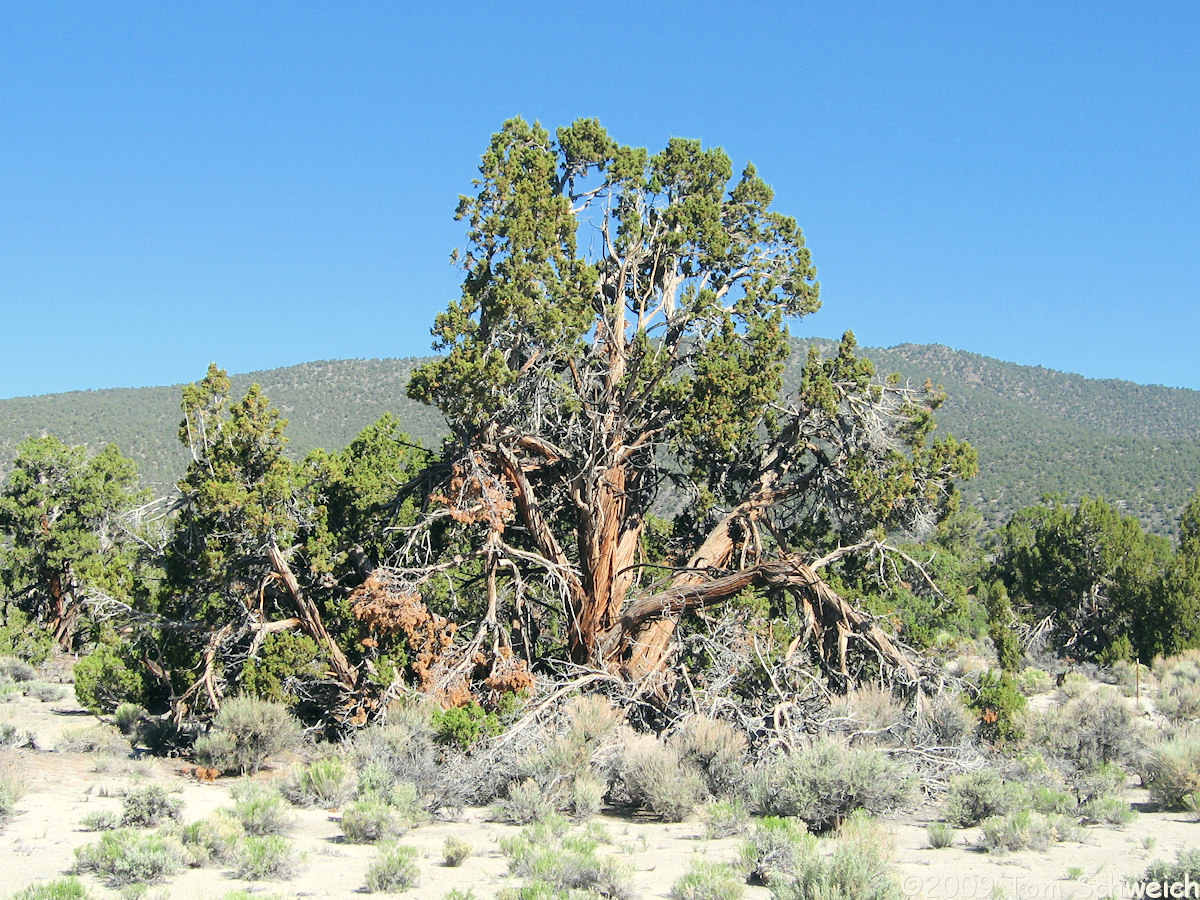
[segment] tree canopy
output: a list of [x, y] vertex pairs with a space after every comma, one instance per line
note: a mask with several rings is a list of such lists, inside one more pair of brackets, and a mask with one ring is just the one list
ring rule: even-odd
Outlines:
[[[974, 472], [974, 451], [951, 438], [934, 439], [932, 411], [943, 399], [937, 390], [877, 380], [848, 333], [834, 357], [809, 356], [798, 392], [781, 396], [788, 321], [819, 308], [815, 267], [795, 219], [771, 209], [774, 194], [749, 163], [735, 179], [728, 155], [693, 140], [671, 139], [659, 154], [619, 144], [594, 120], [581, 120], [555, 133], [514, 118], [495, 135], [482, 161], [474, 195], [461, 198], [457, 215], [468, 224], [467, 245], [456, 257], [464, 270], [462, 294], [434, 323], [435, 347], [445, 354], [415, 371], [409, 393], [440, 408], [452, 430], [445, 475], [427, 522], [447, 516], [472, 533], [471, 552], [484, 563], [487, 596], [486, 625], [511, 620], [523, 641], [540, 628], [535, 582], [551, 584], [562, 608], [563, 638], [573, 662], [641, 675], [661, 667], [677, 615], [765, 580], [812, 588], [820, 540], [858, 542], [875, 530], [928, 527], [952, 480]], [[645, 523], [666, 489], [688, 503], [677, 522], [672, 559], [647, 559], [644, 554]], [[402, 581], [414, 591], [442, 569], [430, 557], [409, 559]], [[846, 621], [846, 607], [824, 622]], [[501, 592], [510, 607], [500, 616]]]

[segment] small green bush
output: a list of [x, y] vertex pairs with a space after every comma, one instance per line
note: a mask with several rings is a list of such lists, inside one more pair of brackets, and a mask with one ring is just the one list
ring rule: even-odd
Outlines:
[[904, 708], [890, 690], [878, 684], [865, 684], [854, 690], [834, 699], [830, 706], [830, 717], [825, 726], [832, 731], [851, 736], [851, 743], [891, 743], [898, 737], [906, 718]]
[[1140, 774], [1153, 802], [1166, 809], [1183, 810], [1185, 796], [1200, 791], [1200, 733], [1185, 731], [1172, 738], [1152, 744], [1149, 749]]
[[906, 895], [901, 889], [890, 866], [891, 844], [885, 833], [861, 813], [855, 813], [840, 830], [832, 853], [828, 856], [814, 852], [803, 854], [798, 861], [794, 878], [781, 880], [771, 886], [772, 900], [904, 900]]
[[1016, 686], [1012, 677], [1007, 673], [987, 672], [982, 676], [977, 695], [971, 699], [969, 706], [979, 715], [979, 729], [981, 737], [990, 741], [1004, 743], [1020, 740], [1024, 735], [1018, 721], [1018, 714], [1026, 707], [1026, 699]]
[[1, 656], [0, 661], [0, 679], [7, 679], [19, 683], [33, 682], [37, 677], [37, 669], [24, 660], [10, 656]]
[[228, 863], [233, 861], [237, 849], [245, 837], [246, 831], [239, 819], [228, 810], [218, 810], [205, 818], [182, 827], [179, 832], [180, 840], [188, 856], [190, 864], [194, 866], [203, 866], [215, 863]]
[[664, 745], [652, 736], [646, 735], [632, 741], [627, 746], [620, 762], [620, 775], [631, 802], [669, 822], [681, 821], [689, 815], [703, 798], [706, 790], [704, 776], [693, 767], [685, 764], [676, 748]]
[[1053, 686], [1053, 681], [1048, 673], [1040, 668], [1029, 667], [1016, 674], [1016, 684], [1021, 693], [1028, 697], [1048, 692]]
[[13, 773], [0, 771], [0, 827], [2, 827], [15, 811], [17, 802], [23, 793], [23, 788], [21, 783]]
[[272, 757], [299, 744], [301, 732], [300, 725], [281, 704], [244, 696], [227, 700], [213, 720], [211, 732], [197, 740], [194, 749], [194, 755], [197, 761], [225, 772], [255, 773]]
[[24, 692], [26, 696], [44, 703], [53, 702], [62, 699], [65, 694], [65, 689], [60, 685], [43, 682], [31, 682], [26, 687]]
[[1093, 799], [1084, 804], [1081, 809], [1081, 813], [1086, 819], [1105, 824], [1116, 825], [1125, 825], [1137, 818], [1137, 812], [1123, 798], [1112, 796], [1101, 796]]
[[522, 781], [510, 783], [506, 798], [498, 799], [494, 806], [496, 817], [500, 820], [511, 824], [524, 825], [539, 821], [558, 811], [563, 802], [557, 792], [547, 791], [534, 778], [527, 778]]
[[604, 799], [607, 789], [607, 784], [604, 779], [590, 771], [583, 771], [574, 778], [571, 784], [571, 797], [570, 804], [572, 816], [576, 822], [583, 822], [599, 814], [603, 806]]
[[494, 713], [487, 713], [476, 701], [471, 701], [467, 704], [443, 710], [435, 710], [432, 715], [431, 723], [439, 742], [457, 746], [463, 750], [467, 750], [483, 738], [499, 734], [501, 730], [499, 719]]
[[77, 662], [74, 668], [75, 692], [78, 703], [96, 714], [111, 714], [121, 703], [137, 701], [143, 696], [144, 684], [141, 675], [130, 667], [125, 654], [113, 645], [103, 644], [90, 654]]
[[285, 838], [279, 835], [246, 836], [238, 845], [233, 855], [233, 872], [235, 877], [250, 880], [278, 879], [285, 880], [292, 878], [299, 870], [299, 857]]
[[927, 835], [930, 845], [934, 849], [944, 849], [952, 846], [956, 835], [956, 831], [952, 825], [944, 822], [930, 823], [927, 827]]
[[284, 787], [284, 795], [297, 806], [328, 808], [340, 807], [354, 795], [355, 787], [349, 769], [344, 761], [335, 756], [317, 760], [299, 769]]
[[1149, 865], [1141, 880], [1148, 883], [1181, 883], [1187, 881], [1194, 883], [1200, 882], [1200, 848], [1180, 849], [1176, 850], [1176, 861], [1172, 864], [1158, 858]]
[[735, 836], [745, 833], [750, 827], [749, 813], [740, 799], [712, 801], [703, 807], [702, 814], [705, 824], [705, 836], [711, 840]]
[[443, 862], [446, 867], [458, 867], [472, 854], [473, 850], [471, 843], [456, 837], [450, 836], [445, 839], [443, 846]]
[[81, 873], [94, 873], [110, 887], [119, 887], [136, 883], [148, 884], [162, 881], [180, 869], [187, 861], [187, 855], [180, 844], [159, 834], [138, 832], [132, 829], [120, 829], [102, 834], [99, 842], [76, 848], [76, 872]]
[[748, 839], [742, 845], [740, 856], [742, 867], [749, 882], [755, 884], [773, 885], [794, 876], [800, 859], [803, 855], [810, 853], [815, 845], [815, 838], [807, 832], [803, 822], [798, 820], [769, 816], [759, 820]]
[[393, 840], [405, 834], [408, 830], [408, 826], [394, 808], [377, 800], [362, 800], [353, 802], [346, 806], [341, 816], [341, 828], [346, 841], [350, 843], [361, 844], [376, 843], [382, 840]]
[[805, 821], [813, 832], [827, 832], [856, 810], [862, 809], [872, 814], [888, 812], [903, 806], [912, 794], [913, 777], [905, 767], [878, 750], [850, 748], [833, 738], [819, 738], [811, 747], [772, 760], [755, 773], [751, 789], [753, 804], [762, 814], [797, 817]]
[[289, 806], [280, 793], [271, 787], [251, 783], [236, 793], [232, 815], [240, 824], [245, 833], [253, 836], [282, 835], [288, 834], [295, 828], [297, 821]]
[[363, 729], [355, 735], [351, 750], [351, 758], [359, 776], [360, 795], [372, 789], [372, 785], [385, 788], [392, 783], [405, 782], [415, 785], [419, 794], [424, 795], [434, 791], [440, 778], [438, 758], [444, 751], [436, 746], [429, 714], [419, 707], [400, 708], [395, 714], [390, 713], [387, 725], [373, 725]]
[[140, 704], [127, 702], [119, 705], [116, 709], [114, 715], [114, 724], [124, 735], [131, 735], [136, 732], [138, 723], [145, 710]]
[[418, 886], [420, 882], [416, 848], [392, 845], [381, 847], [378, 858], [371, 864], [366, 873], [366, 887], [369, 893], [381, 892], [396, 893]]
[[587, 835], [567, 836], [568, 822], [561, 817], [552, 816], [541, 822], [525, 827], [519, 835], [501, 838], [500, 845], [509, 862], [510, 873], [544, 885], [549, 897], [560, 891], [584, 891], [597, 893], [615, 900], [627, 900], [631, 895], [632, 887], [628, 868], [612, 857], [601, 858], [596, 856], [597, 840]]
[[1082, 694], [1055, 708], [1051, 708], [1040, 714], [1026, 715], [1024, 722], [1029, 742], [1046, 750], [1049, 755], [1069, 760], [1081, 770], [1091, 770], [1105, 764], [1128, 765], [1135, 761], [1141, 747], [1137, 723], [1129, 706], [1116, 690], [1110, 689]]
[[715, 797], [725, 797], [740, 794], [744, 789], [747, 768], [746, 757], [748, 744], [746, 738], [725, 721], [698, 716], [688, 720], [669, 742], [685, 766], [695, 769], [703, 776], [708, 793]]
[[1081, 696], [1089, 690], [1089, 685], [1088, 680], [1085, 675], [1077, 672], [1068, 672], [1062, 678], [1058, 685], [1060, 693], [1066, 698], [1071, 699]]
[[955, 776], [951, 779], [947, 795], [945, 817], [947, 822], [962, 828], [978, 825], [986, 819], [1009, 814], [1028, 802], [1028, 790], [1025, 785], [1006, 782], [993, 770], [982, 771]]
[[90, 832], [109, 831], [122, 826], [122, 819], [119, 813], [111, 811], [95, 811], [84, 815], [81, 819], [79, 826], [80, 830]]
[[13, 895], [9, 900], [90, 900], [91, 896], [82, 883], [75, 877], [71, 876], [44, 883], [31, 885]]
[[1064, 829], [1065, 821], [1061, 818], [1026, 809], [987, 819], [982, 823], [978, 846], [989, 852], [1002, 852], [1026, 849], [1043, 850], [1068, 836], [1070, 829]]
[[739, 900], [744, 893], [745, 885], [740, 873], [730, 865], [695, 858], [686, 872], [675, 881], [671, 888], [670, 895], [673, 900]]
[[130, 742], [109, 726], [98, 725], [89, 728], [67, 729], [60, 735], [56, 748], [60, 752], [80, 753], [96, 755], [103, 754], [118, 754], [126, 757], [132, 750]]
[[945, 747], [955, 747], [967, 742], [972, 738], [976, 725], [976, 718], [963, 703], [961, 695], [948, 692], [943, 692], [931, 698], [921, 698], [919, 724], [923, 732], [935, 745]]
[[183, 806], [182, 799], [168, 792], [163, 786], [153, 784], [144, 786], [128, 789], [122, 798], [123, 808], [120, 825], [138, 827], [154, 827], [168, 820], [179, 820], [182, 814]]

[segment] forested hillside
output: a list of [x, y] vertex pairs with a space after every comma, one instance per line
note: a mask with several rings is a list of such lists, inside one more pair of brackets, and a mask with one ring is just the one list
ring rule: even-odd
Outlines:
[[[936, 345], [907, 344], [887, 349], [863, 348], [882, 373], [895, 372], [917, 384], [927, 379], [944, 386], [949, 396], [938, 415], [939, 429], [970, 441], [979, 451], [980, 473], [963, 491], [992, 527], [1047, 493], [1102, 496], [1116, 502], [1156, 533], [1171, 534], [1184, 505], [1200, 484], [1200, 392], [1112, 380], [1095, 380], [1038, 367], [1022, 366]], [[408, 435], [428, 446], [437, 445], [444, 427], [438, 412], [408, 399], [405, 388], [412, 371], [423, 359], [323, 361], [233, 376], [235, 394], [256, 381], [289, 421], [290, 453], [298, 457], [315, 448], [339, 449], [386, 411], [397, 412]], [[137, 461], [144, 481], [161, 491], [181, 476], [188, 459], [177, 437], [181, 386], [77, 392], [0, 400], [0, 468], [9, 465], [20, 439], [49, 432], [68, 442], [99, 446], [110, 441]], [[812, 342], [828, 350], [834, 342], [821, 339], [797, 339], [788, 374], [792, 383], [805, 356], [800, 346]]]

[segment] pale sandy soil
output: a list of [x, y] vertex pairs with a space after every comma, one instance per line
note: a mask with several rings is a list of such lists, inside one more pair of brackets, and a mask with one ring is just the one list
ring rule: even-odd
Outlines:
[[[179, 792], [184, 802], [184, 821], [194, 821], [231, 802], [230, 791], [238, 779], [222, 779], [213, 784], [200, 784], [173, 761], [58, 752], [53, 749], [64, 730], [94, 725], [95, 720], [77, 707], [70, 690], [62, 700], [42, 703], [28, 698], [0, 704], [0, 720], [35, 733], [38, 748], [0, 752], [0, 764], [19, 774], [26, 789], [15, 814], [0, 832], [0, 899], [28, 885], [60, 877], [72, 868], [75, 847], [96, 841], [99, 835], [78, 829], [83, 816], [99, 810], [120, 811], [119, 790], [135, 784], [159, 783]], [[1181, 814], [1145, 812], [1128, 827], [1088, 827], [1084, 843], [1062, 843], [1046, 851], [992, 855], [970, 848], [976, 831], [966, 830], [953, 848], [930, 849], [924, 827], [940, 815], [932, 806], [887, 823], [895, 838], [897, 874], [907, 896], [929, 900], [1095, 898], [1127, 896], [1123, 880], [1140, 874], [1154, 857], [1174, 857], [1175, 849], [1200, 845], [1200, 825]], [[245, 882], [218, 868], [184, 870], [165, 884], [152, 887], [146, 897], [179, 900], [215, 900], [238, 888], [284, 897], [351, 897], [364, 893], [364, 873], [377, 853], [373, 847], [343, 843], [336, 810], [295, 810], [300, 823], [290, 840], [306, 857], [300, 874], [287, 882]], [[451, 889], [469, 889], [481, 900], [520, 882], [509, 876], [498, 838], [519, 829], [489, 821], [486, 810], [467, 810], [460, 822], [434, 822], [410, 831], [401, 841], [418, 849], [421, 885], [402, 895], [415, 900], [444, 897]], [[737, 857], [738, 840], [705, 840], [701, 821], [665, 824], [599, 816], [613, 841], [601, 851], [622, 857], [633, 870], [636, 897], [664, 898], [695, 855], [726, 862]], [[450, 835], [467, 840], [476, 852], [459, 868], [441, 865], [443, 841]], [[87, 875], [82, 879], [96, 897], [120, 897]], [[747, 887], [744, 900], [767, 900], [770, 891], [761, 887]], [[1145, 802], [1145, 793], [1132, 787], [1128, 798], [1137, 805]]]

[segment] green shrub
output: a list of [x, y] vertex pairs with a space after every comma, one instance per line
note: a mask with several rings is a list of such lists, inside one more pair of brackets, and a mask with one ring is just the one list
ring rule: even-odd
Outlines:
[[76, 872], [81, 873], [94, 873], [112, 888], [137, 883], [153, 883], [165, 880], [187, 862], [187, 856], [181, 845], [159, 834], [138, 832], [132, 829], [121, 829], [104, 833], [99, 842], [76, 848]]
[[849, 819], [840, 831], [832, 852], [828, 857], [816, 852], [804, 853], [798, 861], [795, 878], [780, 880], [771, 886], [772, 900], [904, 900], [904, 895], [890, 867], [891, 844], [884, 832], [859, 813]]
[[431, 722], [438, 741], [442, 743], [456, 746], [466, 751], [484, 737], [493, 736], [500, 733], [501, 727], [498, 717], [493, 713], [487, 713], [475, 700], [463, 705], [433, 712]]
[[1181, 883], [1187, 881], [1194, 883], [1200, 882], [1200, 848], [1181, 848], [1176, 851], [1176, 861], [1172, 864], [1158, 858], [1148, 866], [1141, 880], [1148, 883]]
[[288, 781], [283, 790], [285, 796], [294, 804], [305, 807], [335, 808], [341, 806], [354, 795], [355, 789], [349, 768], [341, 758], [327, 757], [300, 768]]
[[60, 752], [82, 753], [95, 755], [100, 754], [116, 754], [127, 756], [132, 750], [130, 742], [109, 726], [97, 725], [89, 728], [67, 729], [61, 733], [56, 748]]
[[931, 846], [934, 849], [943, 849], [951, 847], [955, 841], [956, 832], [953, 826], [944, 822], [930, 823], [927, 827], [927, 836]]
[[990, 769], [951, 777], [947, 795], [945, 817], [947, 822], [960, 827], [971, 827], [979, 824], [986, 819], [1009, 814], [1028, 802], [1028, 789], [1025, 785], [1004, 781], [996, 771]]
[[1005, 743], [1019, 740], [1024, 735], [1016, 717], [1026, 707], [1026, 698], [1017, 688], [1011, 676], [1006, 673], [987, 672], [982, 676], [977, 695], [971, 699], [969, 705], [979, 716], [980, 736], [989, 741]]
[[810, 747], [788, 755], [778, 757], [756, 771], [751, 788], [752, 801], [758, 810], [768, 815], [797, 817], [804, 820], [812, 831], [825, 832], [835, 827], [858, 808], [877, 814], [897, 809], [907, 802], [912, 792], [913, 778], [907, 769], [878, 750], [849, 748], [835, 739], [821, 737]]
[[408, 831], [408, 826], [394, 808], [377, 800], [362, 800], [351, 803], [344, 808], [341, 819], [341, 829], [347, 842], [358, 844], [375, 843], [382, 840], [392, 840], [401, 836]]
[[240, 824], [245, 833], [253, 836], [282, 835], [288, 834], [295, 828], [297, 821], [290, 808], [280, 793], [273, 788], [252, 783], [237, 791], [232, 814]]
[[531, 884], [542, 883], [549, 896], [556, 896], [559, 891], [583, 891], [595, 893], [618, 900], [625, 900], [631, 896], [632, 888], [628, 868], [612, 857], [601, 858], [596, 856], [597, 840], [589, 835], [565, 836], [569, 824], [559, 816], [552, 816], [543, 821], [526, 827], [517, 835], [501, 838], [500, 845], [509, 862], [510, 873], [531, 880]]
[[906, 719], [904, 709], [889, 689], [877, 684], [866, 684], [842, 696], [834, 698], [830, 706], [830, 718], [825, 725], [833, 731], [851, 736], [852, 743], [882, 743], [894, 740]]
[[699, 803], [705, 792], [704, 777], [694, 768], [685, 764], [674, 747], [667, 746], [647, 734], [632, 741], [626, 747], [620, 763], [620, 777], [631, 802], [636, 806], [646, 809], [668, 822], [683, 821]]
[[742, 792], [745, 784], [747, 739], [726, 721], [698, 716], [688, 720], [669, 742], [685, 766], [695, 769], [703, 776], [708, 793], [715, 797], [726, 797]]
[[14, 776], [8, 774], [0, 773], [0, 827], [2, 827], [16, 810], [16, 804], [23, 792], [20, 784]]
[[48, 629], [39, 626], [12, 601], [3, 603], [4, 609], [0, 626], [0, 654], [17, 658], [39, 667], [56, 647], [56, 642]]
[[6, 679], [19, 683], [33, 682], [37, 677], [37, 671], [36, 667], [22, 659], [14, 656], [0, 656], [0, 679]]
[[145, 710], [139, 703], [121, 703], [114, 712], [114, 724], [124, 735], [131, 735], [136, 732], [138, 723]]
[[1025, 849], [1043, 850], [1065, 837], [1062, 827], [1063, 821], [1060, 817], [1049, 816], [1031, 810], [1025, 809], [987, 819], [982, 823], [978, 846], [989, 852], [1001, 852]]
[[495, 805], [496, 815], [499, 820], [518, 825], [523, 825], [539, 821], [558, 811], [563, 801], [557, 792], [545, 790], [534, 778], [527, 778], [522, 781], [510, 783], [506, 797], [496, 801]]
[[273, 834], [269, 835], [248, 836], [239, 842], [233, 856], [233, 872], [235, 877], [250, 880], [277, 879], [285, 880], [294, 877], [299, 868], [299, 857], [286, 839], [280, 835]]
[[74, 667], [75, 695], [80, 704], [96, 714], [112, 713], [121, 703], [139, 701], [143, 694], [144, 684], [141, 675], [130, 667], [125, 655], [112, 645], [103, 644], [89, 655], [79, 660]]
[[1028, 667], [1017, 674], [1015, 679], [1018, 689], [1027, 697], [1048, 692], [1053, 687], [1053, 681], [1047, 671], [1034, 667]]
[[31, 732], [20, 730], [10, 723], [0, 723], [0, 750], [13, 749], [33, 745], [36, 736]]
[[435, 738], [429, 716], [422, 707], [402, 708], [396, 714], [390, 714], [387, 725], [372, 725], [356, 733], [351, 750], [351, 758], [359, 776], [360, 795], [375, 787], [384, 787], [397, 782], [406, 782], [415, 785], [419, 795], [429, 794], [437, 787], [439, 776], [438, 756], [444, 752], [435, 745]]
[[26, 696], [44, 703], [56, 701], [62, 699], [65, 693], [65, 689], [60, 685], [43, 682], [31, 682], [26, 687], [24, 692]]
[[744, 882], [739, 873], [730, 865], [695, 858], [687, 871], [675, 881], [671, 888], [670, 895], [673, 900], [739, 900], [744, 893]]
[[95, 811], [84, 815], [81, 819], [79, 825], [81, 831], [96, 832], [114, 830], [122, 825], [121, 814], [111, 811]]
[[919, 724], [922, 730], [936, 746], [951, 747], [959, 746], [971, 738], [976, 726], [976, 717], [964, 705], [960, 694], [944, 692], [930, 698], [921, 697]]
[[210, 733], [198, 739], [194, 748], [194, 757], [201, 763], [225, 772], [255, 773], [273, 756], [296, 746], [300, 740], [300, 725], [281, 704], [243, 696], [228, 700], [222, 707], [213, 721]]
[[366, 887], [369, 892], [381, 892], [396, 893], [418, 886], [420, 882], [417, 864], [417, 850], [411, 846], [381, 846], [378, 858], [371, 864], [366, 873]]
[[472, 845], [466, 841], [456, 837], [450, 836], [445, 839], [443, 846], [443, 862], [446, 867], [458, 867], [473, 853]]
[[1125, 825], [1137, 818], [1137, 813], [1123, 798], [1112, 796], [1101, 796], [1093, 799], [1084, 804], [1081, 809], [1082, 815], [1087, 819], [1104, 824], [1117, 825]]
[[742, 845], [740, 856], [742, 867], [749, 883], [774, 885], [795, 875], [800, 857], [812, 851], [816, 839], [809, 835], [802, 821], [777, 817], [764, 817], [757, 822], [749, 838]]
[[1062, 678], [1058, 685], [1059, 691], [1065, 698], [1071, 699], [1082, 696], [1089, 690], [1089, 686], [1088, 679], [1083, 674], [1075, 672], [1068, 672]]
[[589, 771], [585, 771], [578, 774], [573, 780], [571, 786], [571, 798], [570, 805], [573, 818], [578, 822], [583, 822], [598, 814], [601, 810], [607, 789], [607, 783], [597, 775]]
[[190, 864], [194, 866], [205, 866], [214, 862], [227, 863], [233, 861], [237, 849], [247, 834], [241, 821], [229, 810], [217, 810], [204, 819], [183, 826], [179, 832], [180, 840], [188, 856]]
[[1026, 715], [1024, 722], [1029, 742], [1048, 751], [1051, 755], [1069, 760], [1082, 770], [1094, 769], [1101, 765], [1113, 763], [1127, 765], [1135, 760], [1140, 748], [1137, 723], [1128, 705], [1117, 691], [1109, 689], [1079, 695], [1058, 707], [1052, 707], [1039, 714]]
[[1185, 795], [1200, 791], [1200, 733], [1185, 731], [1172, 738], [1151, 745], [1140, 774], [1153, 802], [1166, 809], [1179, 810], [1184, 808]]
[[122, 798], [123, 808], [120, 825], [138, 827], [154, 827], [168, 820], [177, 820], [182, 816], [183, 803], [182, 799], [173, 795], [162, 786], [153, 784], [126, 790]]
[[241, 674], [242, 689], [249, 695], [262, 699], [287, 705], [294, 705], [298, 699], [294, 691], [295, 683], [319, 679], [326, 665], [324, 656], [313, 639], [303, 633], [276, 632], [266, 635], [257, 655], [247, 660]]
[[703, 808], [702, 813], [705, 824], [705, 834], [708, 839], [718, 839], [740, 835], [750, 828], [750, 818], [743, 802], [739, 799], [712, 801]]
[[44, 883], [31, 885], [13, 895], [9, 900], [90, 900], [91, 896], [80, 881], [72, 876]]

